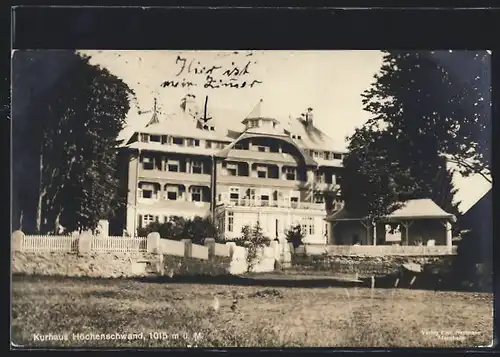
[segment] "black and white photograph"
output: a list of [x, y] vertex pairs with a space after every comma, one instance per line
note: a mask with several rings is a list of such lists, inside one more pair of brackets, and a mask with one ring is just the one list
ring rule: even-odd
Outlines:
[[491, 346], [493, 339], [491, 122], [491, 54], [489, 50], [115, 50], [46, 50], [14, 50], [12, 54], [12, 184], [11, 270], [12, 280], [11, 341], [12, 347], [121, 348], [224, 348], [239, 347], [430, 348]]

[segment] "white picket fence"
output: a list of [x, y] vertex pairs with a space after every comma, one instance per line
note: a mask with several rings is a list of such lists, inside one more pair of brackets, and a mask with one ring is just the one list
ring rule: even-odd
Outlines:
[[35, 235], [31, 236], [27, 235], [24, 238], [22, 248], [23, 251], [40, 252], [69, 252], [78, 250], [78, 237], [72, 236], [45, 236]]
[[[77, 252], [78, 250], [79, 236], [52, 236], [26, 235], [23, 240], [22, 249], [24, 251], [35, 252]], [[117, 236], [111, 236], [109, 237], [93, 237], [91, 244], [91, 251], [98, 252], [143, 252], [147, 251], [147, 237], [133, 237], [133, 238]]]
[[94, 237], [91, 243], [91, 251], [100, 252], [128, 252], [147, 251], [147, 238], [143, 237], [134, 237], [132, 238], [116, 236], [112, 236], [108, 237]]

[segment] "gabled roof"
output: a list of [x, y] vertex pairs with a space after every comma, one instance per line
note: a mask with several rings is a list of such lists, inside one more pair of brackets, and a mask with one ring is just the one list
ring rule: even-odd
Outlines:
[[[246, 129], [242, 122], [246, 118], [258, 115], [262, 116], [262, 108], [253, 111], [250, 115], [237, 111], [212, 107], [207, 110], [207, 117], [212, 118], [207, 121], [207, 125], [214, 127], [214, 131], [198, 128], [199, 118], [195, 117], [199, 114], [197, 110], [191, 112], [182, 110], [180, 106], [166, 113], [157, 113], [157, 117], [152, 120], [152, 112], [138, 113], [135, 108], [130, 110], [127, 120], [127, 125], [119, 135], [119, 140], [124, 140], [124, 144], [137, 132], [163, 135], [167, 134], [183, 136], [198, 139], [205, 139], [231, 142], [239, 137]], [[278, 123], [273, 133], [282, 135], [302, 149], [323, 150], [341, 153], [346, 152], [344, 145], [336, 142], [312, 124], [308, 124], [301, 118], [272, 118]], [[252, 128], [252, 132], [258, 133], [259, 128]], [[297, 135], [295, 139], [290, 138], [289, 134]], [[333, 166], [330, 161], [326, 165]]]
[[[426, 219], [449, 219], [454, 222], [456, 219], [455, 215], [446, 212], [442, 209], [431, 199], [415, 199], [404, 202], [402, 207], [398, 209], [391, 214], [383, 218], [390, 220], [396, 220], [405, 219], [409, 220]], [[357, 217], [349, 213], [345, 207], [324, 219], [327, 221], [339, 221], [360, 220], [367, 219], [364, 217]]]

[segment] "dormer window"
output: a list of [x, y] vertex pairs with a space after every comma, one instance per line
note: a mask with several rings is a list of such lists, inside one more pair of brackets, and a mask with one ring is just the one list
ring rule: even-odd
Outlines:
[[153, 142], [160, 142], [161, 140], [161, 136], [159, 135], [151, 135], [150, 137], [150, 141]]
[[142, 133], [140, 134], [141, 142], [147, 142], [145, 143], [149, 142], [149, 135], [147, 134]]
[[183, 145], [184, 143], [184, 142], [183, 138], [177, 137], [173, 137], [173, 144], [178, 145]]
[[210, 126], [210, 131], [215, 131], [215, 130], [214, 126]]

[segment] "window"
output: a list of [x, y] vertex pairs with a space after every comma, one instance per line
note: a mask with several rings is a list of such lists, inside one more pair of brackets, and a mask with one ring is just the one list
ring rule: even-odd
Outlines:
[[298, 197], [292, 197], [290, 198], [291, 206], [292, 208], [296, 208], [298, 205]]
[[202, 188], [200, 187], [192, 187], [191, 190], [191, 197], [192, 201], [197, 202], [201, 202], [202, 200]]
[[141, 133], [140, 136], [141, 142], [149, 142], [149, 136], [150, 135], [146, 134]]
[[316, 234], [315, 233], [314, 221], [313, 217], [306, 217], [308, 218], [304, 218], [301, 223], [301, 228], [305, 234], [312, 235]]
[[142, 218], [142, 226], [145, 227], [149, 226], [150, 224], [154, 222], [154, 216], [152, 215], [144, 215]]
[[325, 152], [325, 158], [326, 160], [330, 160], [331, 158], [329, 157], [331, 157], [330, 153], [331, 154], [330, 152]]
[[317, 151], [313, 151], [313, 156], [314, 158], [318, 158], [319, 156], [319, 152]]
[[143, 189], [142, 192], [142, 198], [144, 198], [151, 199], [153, 195], [153, 191], [149, 189]]
[[212, 148], [212, 141], [207, 140], [205, 144], [205, 145], [207, 149]]
[[253, 200], [255, 199], [255, 189], [248, 189], [247, 192], [247, 197]]
[[215, 131], [215, 127], [214, 126], [210, 126], [210, 131]]
[[168, 160], [167, 167], [169, 172], [179, 172], [179, 161], [177, 160]]
[[294, 139], [297, 137], [294, 135], [291, 136], [293, 140]]
[[192, 139], [186, 139], [186, 145], [189, 147], [193, 147], [194, 145], [194, 140]]
[[258, 151], [261, 152], [266, 152], [267, 151], [265, 146], [258, 146]]
[[143, 157], [143, 166], [144, 170], [153, 170], [154, 167], [153, 160], [151, 157], [144, 156], [146, 157]]
[[179, 187], [174, 185], [166, 185], [165, 190], [166, 188], [167, 194], [167, 199], [170, 200], [177, 200], [179, 197]]
[[203, 171], [202, 162], [198, 161], [193, 161], [192, 164], [192, 173], [197, 174], [201, 174]]
[[228, 232], [233, 232], [234, 220], [234, 213], [232, 212], [228, 212], [227, 214], [228, 218], [228, 222], [227, 226], [228, 228]]
[[309, 218], [310, 223], [309, 226], [309, 233], [310, 235], [314, 235], [315, 233], [315, 229], [314, 222], [313, 218]]
[[262, 206], [269, 206], [269, 195], [261, 195], [261, 200]]
[[315, 171], [315, 176], [316, 182], [321, 183], [325, 182], [324, 181], [324, 177], [323, 173], [319, 171]]
[[172, 140], [173, 144], [178, 145], [183, 145], [184, 141], [183, 138], [177, 137], [173, 137]]
[[235, 164], [226, 164], [227, 175], [230, 176], [237, 176], [237, 165]]
[[267, 176], [267, 167], [263, 166], [259, 166], [258, 168], [257, 166], [257, 176], [260, 178], [266, 178]]
[[151, 135], [150, 137], [150, 141], [153, 142], [161, 142], [161, 136], [159, 135]]
[[333, 158], [336, 160], [341, 160], [342, 158], [342, 154], [334, 153], [333, 154]]
[[167, 142], [167, 135], [162, 135], [161, 138], [161, 142], [162, 144], [166, 144]]
[[319, 152], [318, 153], [318, 157], [322, 159], [324, 158], [324, 153], [325, 152], [321, 151]]
[[237, 187], [231, 187], [230, 190], [230, 199], [233, 200], [238, 200], [239, 198], [239, 188]]
[[301, 140], [301, 136], [299, 135], [298, 134], [297, 139]]
[[317, 193], [314, 197], [314, 202], [316, 203], [320, 203], [318, 204], [324, 203], [324, 196], [322, 194]]
[[285, 168], [286, 179], [289, 180], [296, 180], [296, 172], [295, 168]]
[[200, 145], [200, 141], [197, 139], [194, 140], [194, 145], [195, 147], [199, 147]]

